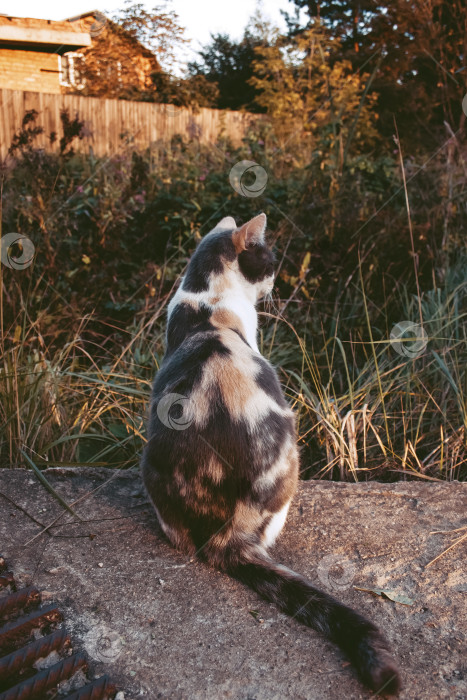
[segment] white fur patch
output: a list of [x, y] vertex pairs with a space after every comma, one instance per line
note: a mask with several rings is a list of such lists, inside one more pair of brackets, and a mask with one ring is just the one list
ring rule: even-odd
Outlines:
[[232, 297], [222, 300], [217, 306], [217, 308], [223, 308], [232, 312], [241, 320], [245, 333], [246, 340], [252, 349], [259, 353], [259, 349], [257, 343], [257, 313], [252, 303], [243, 296], [236, 296], [235, 291], [232, 289]]
[[[256, 337], [257, 333], [257, 315], [255, 307], [257, 291], [254, 286], [241, 279], [237, 261], [221, 275], [211, 275], [208, 290], [197, 293], [187, 291], [182, 288], [183, 281], [170, 302], [168, 308], [168, 319], [176, 305], [185, 301], [193, 305], [202, 304], [214, 309], [210, 301], [214, 296], [220, 300], [215, 305], [215, 309], [224, 309], [233, 313], [241, 320], [245, 333], [245, 338], [252, 349], [259, 353]], [[221, 290], [216, 281], [225, 281], [225, 290]]]
[[211, 232], [216, 232], [226, 230], [232, 230], [237, 228], [236, 222], [232, 216], [226, 216], [219, 222]]
[[158, 520], [163, 531], [167, 537], [172, 543], [176, 544], [178, 540], [178, 535], [175, 530], [174, 530], [164, 522], [156, 506], [153, 504], [154, 509], [156, 513]]
[[263, 535], [263, 542], [264, 546], [269, 547], [273, 545], [284, 526], [290, 505], [290, 500], [282, 509], [273, 515], [270, 522], [266, 528]]
[[261, 299], [272, 292], [274, 285], [274, 281], [275, 277], [274, 274], [266, 278], [255, 284], [257, 296], [257, 300]]
[[245, 405], [243, 415], [235, 416], [239, 418], [243, 418], [249, 422], [251, 429], [255, 429], [259, 421], [267, 417], [272, 411], [284, 417], [290, 416], [290, 409], [286, 408], [285, 409], [278, 405], [275, 400], [260, 388], [257, 388], [253, 396]]

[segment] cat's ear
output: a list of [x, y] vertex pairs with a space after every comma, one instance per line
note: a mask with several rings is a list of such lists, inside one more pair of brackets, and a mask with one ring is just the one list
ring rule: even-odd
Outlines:
[[222, 219], [215, 227], [212, 231], [224, 231], [236, 229], [237, 227], [236, 223], [233, 217], [229, 216], [227, 216]]
[[233, 233], [232, 238], [237, 254], [238, 254], [256, 244], [264, 243], [264, 236], [267, 220], [265, 213], [261, 213], [240, 227]]

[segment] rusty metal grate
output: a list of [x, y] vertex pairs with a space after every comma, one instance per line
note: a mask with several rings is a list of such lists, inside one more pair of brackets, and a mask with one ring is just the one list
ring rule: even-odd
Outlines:
[[[68, 700], [111, 700], [115, 695], [115, 687], [106, 675], [89, 683], [85, 676], [88, 666], [87, 657], [81, 652], [73, 653], [70, 637], [65, 628], [58, 628], [59, 623], [63, 621], [63, 617], [59, 609], [54, 605], [41, 605], [41, 593], [33, 586], [17, 590], [13, 574], [8, 568], [4, 558], [0, 556], [0, 700], [46, 700], [50, 698]], [[74, 678], [73, 691], [61, 691], [60, 685], [70, 681], [78, 671], [82, 672]]]

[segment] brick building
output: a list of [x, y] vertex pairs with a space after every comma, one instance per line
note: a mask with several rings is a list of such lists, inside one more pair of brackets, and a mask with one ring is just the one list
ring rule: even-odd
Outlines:
[[128, 32], [97, 10], [69, 18], [69, 22], [80, 32], [89, 32], [92, 40], [91, 45], [81, 50], [82, 62], [80, 67], [84, 85], [82, 94], [95, 96], [137, 99], [139, 94], [155, 90], [154, 82], [151, 78], [152, 74], [162, 70], [155, 55]]
[[80, 27], [68, 21], [57, 21], [29, 18], [22, 18], [0, 15], [0, 88], [52, 93], [61, 93], [64, 89], [64, 67], [68, 62], [65, 56], [79, 52], [84, 48], [91, 46], [92, 41], [89, 32], [82, 31]]
[[98, 11], [92, 11], [61, 21], [14, 17], [0, 14], [0, 88], [52, 93], [77, 92], [84, 95], [108, 97], [127, 97], [137, 99], [140, 93], [155, 90], [151, 75], [161, 69], [155, 55], [127, 32]]

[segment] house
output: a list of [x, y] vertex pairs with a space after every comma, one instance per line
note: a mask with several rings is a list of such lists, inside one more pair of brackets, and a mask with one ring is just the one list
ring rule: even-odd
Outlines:
[[57, 21], [29, 18], [19, 18], [0, 14], [0, 88], [52, 93], [59, 93], [63, 91], [63, 80], [64, 68], [67, 64], [66, 56], [80, 51], [91, 46], [92, 41], [89, 32], [82, 31], [79, 26], [67, 21]]
[[143, 93], [147, 94], [156, 90], [151, 75], [162, 70], [155, 55], [132, 35], [99, 11], [94, 10], [67, 19], [80, 32], [89, 32], [92, 40], [91, 45], [82, 50], [83, 61], [81, 68], [85, 84], [81, 94], [106, 97], [120, 97], [137, 99]]
[[78, 93], [92, 96], [137, 99], [143, 94], [147, 95], [156, 89], [151, 76], [162, 69], [154, 54], [129, 33], [98, 11], [92, 11], [60, 21], [14, 17], [0, 14], [0, 88], [6, 88], [51, 93]]

